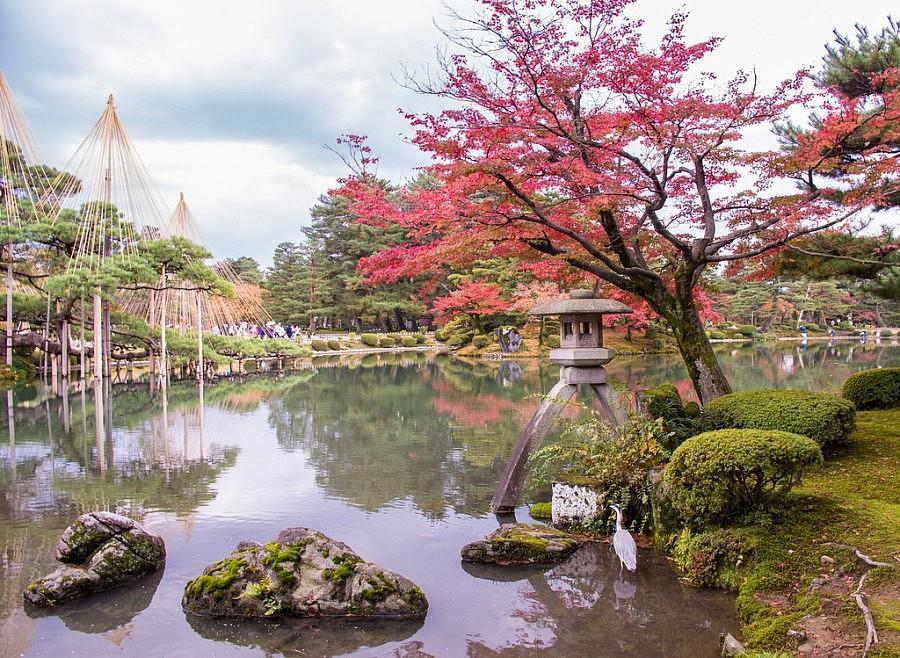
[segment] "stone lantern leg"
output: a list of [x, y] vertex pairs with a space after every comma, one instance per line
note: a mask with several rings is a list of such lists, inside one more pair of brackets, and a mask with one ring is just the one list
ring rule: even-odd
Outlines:
[[632, 309], [619, 301], [594, 298], [591, 290], [572, 290], [569, 299], [540, 304], [530, 311], [531, 315], [559, 317], [560, 331], [560, 347], [550, 351], [549, 359], [560, 366], [560, 379], [543, 400], [518, 440], [492, 499], [492, 509], [498, 513], [506, 513], [514, 510], [525, 480], [527, 461], [531, 452], [540, 445], [563, 408], [575, 394], [579, 384], [588, 384], [597, 398], [601, 411], [613, 426], [620, 426], [624, 421], [610, 403], [604, 365], [610, 362], [616, 353], [613, 349], [603, 347], [602, 315], [631, 313]]

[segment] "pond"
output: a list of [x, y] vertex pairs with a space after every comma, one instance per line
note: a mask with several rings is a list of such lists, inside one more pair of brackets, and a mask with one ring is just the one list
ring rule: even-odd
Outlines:
[[[56, 397], [38, 384], [14, 391], [15, 440], [3, 416], [0, 480], [0, 655], [151, 655], [184, 656], [284, 653], [289, 655], [470, 656], [541, 653], [577, 656], [715, 656], [719, 633], [738, 629], [729, 595], [682, 586], [667, 561], [652, 550], [641, 550], [638, 572], [622, 575], [607, 543], [587, 545], [565, 562], [550, 569], [478, 567], [460, 564], [459, 548], [497, 527], [488, 505], [504, 462], [539, 398], [556, 381], [556, 368], [539, 362], [467, 363], [444, 355], [408, 353], [317, 359], [302, 370], [285, 374], [221, 380], [205, 387], [202, 404], [195, 384], [173, 384], [164, 397], [144, 383], [114, 385], [105, 396], [91, 389]], [[179, 606], [183, 585], [246, 538], [267, 541], [288, 525], [312, 527], [346, 543], [364, 557], [411, 578], [425, 590], [431, 604], [426, 620], [418, 623], [229, 624], [186, 617]], [[21, 593], [28, 580], [54, 569], [53, 548], [60, 533], [80, 512], [106, 508], [140, 519], [164, 537], [169, 557], [164, 572], [128, 588], [37, 616], [22, 610]], [[836, 389], [850, 372], [864, 367], [900, 365], [900, 348], [892, 345], [719, 346], [723, 363], [736, 389], [764, 386]], [[673, 381], [686, 394], [689, 388], [677, 356], [620, 357], [610, 365], [611, 379], [633, 388]]]

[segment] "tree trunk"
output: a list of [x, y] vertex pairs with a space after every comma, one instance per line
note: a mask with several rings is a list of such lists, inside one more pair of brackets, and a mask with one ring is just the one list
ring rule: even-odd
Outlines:
[[688, 296], [676, 301], [675, 306], [664, 314], [672, 327], [676, 341], [694, 387], [702, 403], [731, 392], [731, 388], [717, 360], [716, 356], [708, 339], [698, 311], [692, 299]]
[[394, 309], [394, 313], [398, 326], [398, 330], [402, 331], [406, 329], [405, 317], [403, 313], [399, 308], [395, 307]]

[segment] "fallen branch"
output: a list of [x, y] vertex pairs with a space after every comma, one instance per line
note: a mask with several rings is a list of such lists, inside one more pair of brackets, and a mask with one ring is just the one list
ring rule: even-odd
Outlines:
[[823, 545], [831, 546], [847, 550], [852, 550], [859, 560], [872, 567], [894, 567], [891, 563], [880, 562], [873, 560], [868, 556], [862, 553], [858, 548], [844, 544], [832, 542], [827, 542]]
[[863, 615], [867, 629], [865, 643], [862, 655], [862, 658], [867, 658], [868, 653], [872, 645], [879, 643], [877, 631], [872, 613], [870, 609], [866, 604], [864, 595], [861, 590], [869, 573], [868, 571], [861, 577], [857, 587], [852, 596]]

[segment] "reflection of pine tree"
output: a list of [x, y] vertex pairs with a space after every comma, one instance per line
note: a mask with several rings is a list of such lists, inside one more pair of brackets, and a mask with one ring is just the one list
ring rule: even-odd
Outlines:
[[[317, 473], [317, 483], [327, 492], [367, 510], [376, 510], [408, 498], [427, 515], [440, 518], [449, 506], [458, 512], [482, 515], [489, 512], [489, 502], [502, 468], [535, 401], [525, 397], [538, 388], [532, 371], [509, 388], [497, 383], [495, 370], [482, 364], [474, 366], [447, 359], [416, 367], [378, 358], [362, 361], [358, 369], [322, 369], [308, 383], [300, 385], [269, 404], [269, 420], [283, 449], [304, 449]], [[489, 422], [482, 422], [482, 414], [490, 415]]]

